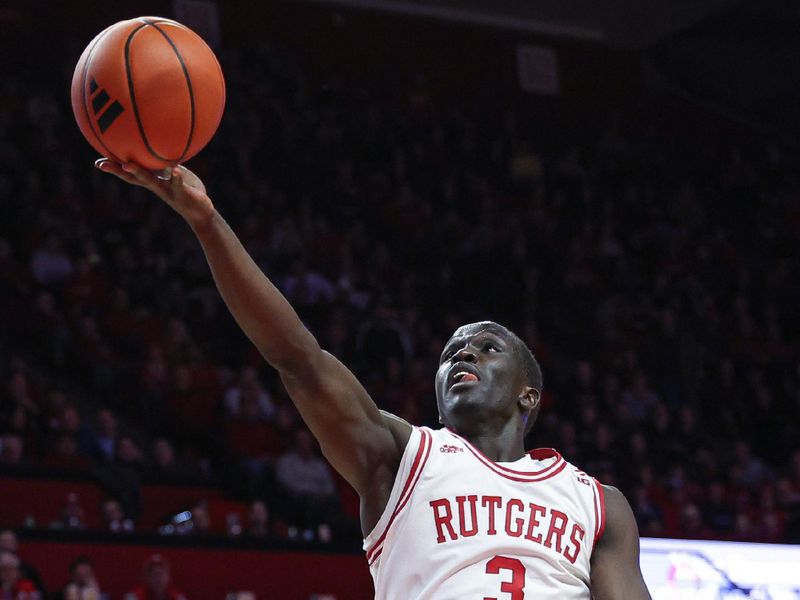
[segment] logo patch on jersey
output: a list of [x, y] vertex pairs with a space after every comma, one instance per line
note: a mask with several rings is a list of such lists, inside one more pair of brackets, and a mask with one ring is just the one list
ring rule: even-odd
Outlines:
[[443, 453], [453, 453], [464, 452], [463, 448], [458, 446], [448, 444], [444, 444], [438, 449]]

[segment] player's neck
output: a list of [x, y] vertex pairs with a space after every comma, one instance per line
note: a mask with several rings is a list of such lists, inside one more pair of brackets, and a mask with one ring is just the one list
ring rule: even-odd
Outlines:
[[508, 423], [499, 431], [487, 427], [478, 429], [474, 431], [456, 432], [478, 449], [488, 458], [495, 462], [512, 462], [522, 458], [525, 454], [522, 432], [518, 431], [514, 423]]

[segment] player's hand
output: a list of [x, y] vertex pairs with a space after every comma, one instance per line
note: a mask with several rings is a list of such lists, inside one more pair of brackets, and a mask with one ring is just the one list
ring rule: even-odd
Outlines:
[[197, 225], [209, 219], [214, 213], [213, 204], [207, 194], [205, 185], [195, 174], [183, 166], [169, 167], [157, 174], [142, 167], [135, 163], [118, 163], [106, 158], [102, 158], [95, 161], [95, 166], [101, 171], [115, 175], [127, 183], [142, 186], [155, 194], [187, 220], [191, 226]]

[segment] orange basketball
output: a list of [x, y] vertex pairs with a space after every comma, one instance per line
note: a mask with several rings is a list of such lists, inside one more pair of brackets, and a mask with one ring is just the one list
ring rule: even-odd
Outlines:
[[213, 52], [197, 34], [175, 21], [158, 17], [142, 17], [116, 23], [98, 34], [82, 53], [74, 72], [71, 89], [72, 108], [81, 132], [100, 155], [122, 162], [134, 161], [149, 169], [159, 169], [184, 162], [199, 152], [212, 138], [221, 120], [225, 102], [224, 78], [218, 61]]

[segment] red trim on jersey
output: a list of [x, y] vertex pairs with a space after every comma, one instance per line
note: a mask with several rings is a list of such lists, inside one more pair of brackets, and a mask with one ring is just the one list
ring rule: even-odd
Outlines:
[[594, 544], [596, 544], [603, 534], [605, 529], [606, 516], [605, 497], [603, 487], [596, 478], [592, 478], [595, 485], [595, 507], [596, 529], [594, 540]]
[[398, 499], [397, 505], [384, 530], [371, 549], [367, 551], [367, 559], [370, 566], [380, 556], [383, 542], [394, 520], [408, 502], [415, 486], [420, 477], [429, 456], [432, 445], [432, 435], [420, 427], [421, 438], [419, 446], [411, 468], [402, 491]]
[[558, 452], [552, 448], [546, 449], [536, 449], [528, 453], [534, 460], [542, 460], [550, 458], [556, 459], [552, 464], [538, 471], [534, 471], [530, 472], [517, 470], [498, 464], [490, 459], [479, 449], [475, 447], [467, 440], [451, 430], [447, 429], [450, 434], [462, 441], [470, 452], [482, 463], [497, 474], [514, 481], [523, 482], [533, 482], [545, 480], [558, 474], [566, 467], [566, 463]]
[[597, 487], [596, 483], [591, 486], [592, 488], [593, 499], [592, 500], [593, 511], [595, 520], [595, 532], [593, 538], [593, 547], [599, 537], [599, 523], [600, 519]]

